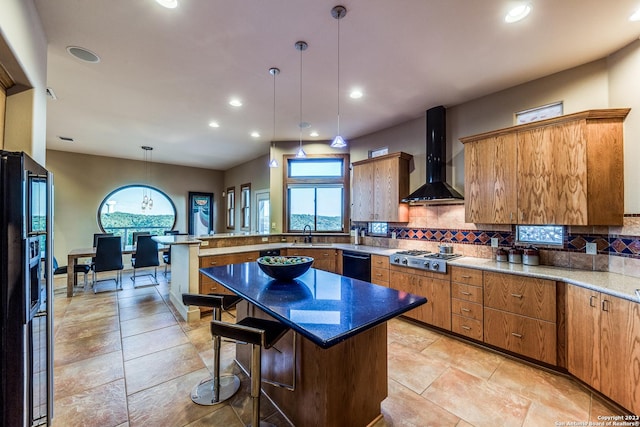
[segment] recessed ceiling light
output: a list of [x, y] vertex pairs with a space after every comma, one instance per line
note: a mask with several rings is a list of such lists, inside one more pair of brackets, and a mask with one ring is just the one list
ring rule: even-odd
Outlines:
[[316, 131], [312, 131], [310, 134], [311, 137], [318, 137], [319, 135], [320, 134]]
[[176, 0], [156, 0], [156, 2], [166, 8], [172, 9], [177, 7], [178, 5], [178, 1]]
[[66, 49], [69, 54], [82, 61], [92, 63], [96, 63], [100, 62], [100, 58], [94, 53], [84, 48], [76, 46], [68, 46]]
[[251, 137], [255, 138], [259, 138], [260, 136], [260, 134], [256, 131], [251, 132]]
[[635, 11], [629, 18], [630, 21], [640, 21], [640, 9], [639, 9]]
[[505, 17], [505, 22], [510, 23], [514, 23], [519, 21], [523, 19], [528, 16], [531, 11], [531, 7], [529, 3], [525, 3], [517, 6], [513, 8], [509, 11]]
[[363, 92], [359, 89], [353, 89], [350, 94], [350, 97], [354, 99], [358, 99], [363, 97]]
[[215, 121], [211, 121], [210, 123], [209, 121], [209, 126], [213, 128], [218, 128], [220, 127], [219, 123]]
[[242, 102], [238, 99], [234, 98], [229, 101], [229, 103], [231, 106], [238, 107], [242, 106]]

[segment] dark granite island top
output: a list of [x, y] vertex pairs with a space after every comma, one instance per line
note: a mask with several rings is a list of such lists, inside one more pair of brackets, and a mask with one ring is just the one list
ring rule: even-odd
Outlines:
[[[261, 388], [294, 426], [347, 427], [372, 425], [381, 418], [380, 404], [387, 397], [388, 387], [387, 362], [387, 320], [427, 302], [425, 298], [315, 269], [311, 269], [294, 282], [277, 282], [261, 271], [256, 262], [199, 269], [202, 273], [245, 299], [236, 307], [237, 320], [250, 316], [275, 319], [288, 325], [291, 329], [274, 347], [262, 352], [262, 377], [284, 384], [295, 384], [294, 391], [264, 383]], [[238, 344], [236, 348], [236, 360], [247, 371], [250, 364], [250, 346]]]

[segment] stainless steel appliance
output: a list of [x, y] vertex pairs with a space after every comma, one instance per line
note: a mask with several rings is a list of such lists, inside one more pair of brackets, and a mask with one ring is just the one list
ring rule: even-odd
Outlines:
[[371, 282], [371, 258], [370, 254], [357, 252], [343, 251], [343, 276], [349, 277], [368, 282]]
[[53, 357], [52, 338], [53, 334], [52, 265], [52, 223], [51, 219], [52, 175], [24, 153], [0, 151], [0, 426], [28, 427], [51, 424], [53, 401]]
[[461, 257], [461, 254], [447, 253], [435, 253], [423, 250], [408, 250], [404, 251], [400, 251], [390, 255], [390, 264], [431, 271], [445, 274], [447, 271], [447, 261]]

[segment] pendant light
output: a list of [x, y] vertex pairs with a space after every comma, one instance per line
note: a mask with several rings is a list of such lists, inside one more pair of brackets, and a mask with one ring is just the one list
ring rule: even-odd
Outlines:
[[338, 89], [337, 106], [337, 134], [332, 141], [330, 146], [334, 148], [342, 148], [347, 146], [346, 142], [340, 134], [340, 20], [346, 15], [347, 11], [344, 6], [335, 6], [331, 11], [332, 17], [336, 19], [338, 24], [337, 37], [337, 78], [338, 82], [337, 85]]
[[273, 76], [273, 134], [271, 142], [270, 153], [270, 160], [268, 166], [271, 168], [276, 168], [279, 166], [277, 160], [273, 157], [272, 152], [274, 145], [275, 136], [276, 128], [276, 77], [280, 72], [279, 68], [273, 67], [269, 69], [269, 73]]
[[296, 158], [306, 158], [306, 154], [302, 147], [302, 130], [303, 126], [302, 115], [302, 69], [303, 71], [302, 62], [302, 52], [308, 48], [308, 44], [304, 41], [299, 41], [295, 43], [295, 47], [300, 53], [300, 86], [299, 97], [300, 95], [299, 104], [299, 113], [300, 115], [299, 120], [300, 140], [299, 148], [296, 154]]
[[[151, 171], [151, 164], [150, 166], [153, 147], [147, 146], [141, 146], [144, 156], [144, 169], [145, 179], [148, 185], [150, 183]], [[153, 207], [153, 201], [151, 193], [151, 190], [146, 187], [143, 187], [143, 196], [141, 204], [141, 208], [143, 211], [147, 210], [151, 210]]]

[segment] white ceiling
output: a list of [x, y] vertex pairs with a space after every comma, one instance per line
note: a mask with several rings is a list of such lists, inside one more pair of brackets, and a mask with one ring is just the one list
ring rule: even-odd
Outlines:
[[[271, 66], [282, 69], [276, 80], [276, 141], [300, 139], [300, 54], [293, 45], [301, 39], [310, 45], [303, 55], [302, 119], [321, 135], [312, 139], [305, 129], [304, 140], [329, 140], [337, 130], [337, 22], [330, 13], [332, 7], [342, 3], [349, 11], [340, 22], [340, 87], [341, 133], [347, 140], [422, 116], [425, 109], [438, 105], [449, 106], [604, 57], [640, 36], [640, 23], [627, 20], [640, 4], [640, 0], [531, 0], [532, 14], [520, 23], [505, 25], [503, 17], [516, 2], [505, 0], [341, 0], [330, 2], [314, 0], [179, 0], [178, 9], [165, 9], [152, 0], [35, 0], [48, 40], [48, 85], [59, 99], [48, 101], [47, 145], [50, 149], [143, 160], [142, 144], [154, 147], [152, 161], [224, 170], [267, 153], [273, 136], [273, 78], [268, 71]], [[70, 44], [94, 51], [102, 60], [96, 64], [83, 63], [65, 52]], [[350, 88], [360, 86], [366, 95], [357, 101], [347, 97]], [[232, 95], [241, 98], [245, 105], [237, 109], [228, 105]], [[222, 127], [214, 129], [207, 125], [213, 119]], [[74, 138], [73, 143], [59, 141], [59, 136]], [[255, 130], [262, 136], [254, 140], [248, 133]]]

